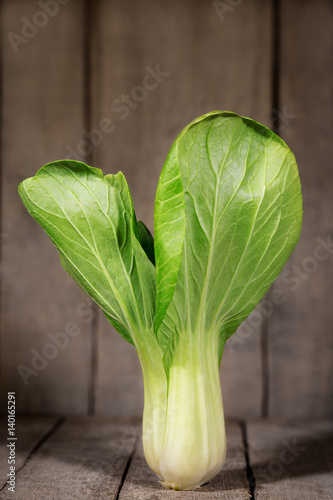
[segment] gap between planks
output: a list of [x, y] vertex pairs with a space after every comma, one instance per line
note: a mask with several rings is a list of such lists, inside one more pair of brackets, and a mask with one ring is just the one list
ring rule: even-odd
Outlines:
[[[83, 42], [83, 87], [84, 85], [83, 97], [84, 127], [86, 131], [92, 130], [92, 50], [93, 10], [93, 4], [92, 0], [84, 0], [84, 25], [83, 29], [84, 33]], [[98, 359], [97, 355], [98, 351], [98, 307], [93, 301], [90, 301], [93, 314], [93, 318], [90, 331], [91, 338], [90, 367], [90, 378], [87, 397], [88, 403], [88, 415], [95, 415], [96, 392]], [[93, 152], [86, 154], [85, 163], [92, 166], [94, 162], [94, 156]]]
[[243, 445], [244, 449], [244, 453], [246, 464], [247, 482], [248, 480], [249, 492], [250, 500], [255, 500], [256, 496], [256, 481], [253, 469], [252, 469], [249, 452], [249, 445], [248, 440], [246, 423], [243, 421], [241, 421], [240, 424], [242, 435]]
[[[93, 462], [93, 456], [98, 457], [95, 464], [99, 470], [103, 460], [118, 461], [117, 444], [120, 435], [113, 434], [119, 428], [120, 433], [125, 436], [135, 429], [135, 433], [132, 432], [133, 442], [127, 449], [121, 450], [125, 462], [115, 467], [120, 473], [113, 483], [114, 487], [113, 491], [108, 489], [106, 483], [96, 484], [91, 489], [89, 498], [93, 499], [104, 498], [112, 498], [116, 500], [131, 498], [137, 493], [139, 498], [146, 498], [146, 493], [151, 498], [171, 498], [180, 493], [170, 490], [162, 490], [158, 485], [158, 479], [147, 466], [143, 457], [143, 452], [139, 437], [141, 430], [137, 422], [122, 419], [91, 417], [72, 417], [68, 419], [60, 416], [49, 430], [40, 437], [37, 442], [27, 454], [22, 464], [17, 470], [18, 487], [24, 489], [20, 492], [27, 494], [31, 487], [38, 489], [30, 492], [34, 495], [38, 494], [42, 500], [49, 494], [49, 487], [52, 482], [52, 461], [56, 462], [59, 458], [59, 450], [73, 454], [73, 464], [77, 463], [75, 458], [85, 452], [87, 446], [83, 445], [81, 449], [75, 451], [75, 442], [82, 431], [82, 440], [91, 447], [91, 439], [99, 434], [106, 445], [107, 435], [114, 441], [114, 447], [109, 459], [104, 453], [104, 459], [97, 450], [98, 444], [91, 457], [86, 456], [85, 463]], [[247, 481], [253, 478], [253, 472], [249, 460], [246, 424], [238, 421], [227, 422], [230, 441], [238, 441], [236, 447], [232, 452], [225, 470], [225, 478], [216, 479], [214, 484], [210, 483], [206, 491], [194, 491], [182, 492], [188, 498], [197, 498], [204, 495], [207, 500], [214, 498], [229, 498], [229, 495], [237, 495], [236, 491], [228, 491], [231, 483], [236, 485], [236, 489], [241, 495], [241, 499], [252, 498], [249, 485], [246, 481], [246, 472], [248, 477]], [[43, 470], [42, 464], [50, 471], [37, 481], [39, 473], [35, 476], [36, 469]], [[78, 481], [82, 488], [86, 479], [78, 477]], [[94, 428], [93, 433], [87, 431], [87, 422], [89, 427]], [[107, 433], [103, 432], [103, 422], [108, 429]], [[72, 444], [67, 443], [72, 436]], [[103, 456], [103, 444], [100, 450]], [[26, 432], [30, 429], [25, 425]], [[142, 478], [143, 466], [145, 471]], [[51, 461], [47, 462], [48, 455]], [[5, 489], [6, 483], [1, 489]], [[59, 489], [56, 493], [62, 493]], [[68, 446], [63, 447], [66, 442]], [[56, 435], [55, 439], [50, 439]], [[61, 473], [60, 469], [56, 472]]]
[[[28, 453], [23, 462], [16, 470], [16, 477], [24, 468], [45, 442], [49, 440], [59, 429], [66, 421], [65, 417], [62, 416], [57, 418], [56, 422], [53, 425], [46, 433], [41, 436], [37, 442]], [[8, 480], [4, 480], [4, 481], [0, 486], [0, 491], [4, 490], [8, 483]]]
[[115, 495], [114, 500], [119, 500], [119, 497], [129, 471], [132, 461], [133, 458], [137, 449], [138, 443], [138, 435], [135, 440], [132, 451], [128, 459], [122, 476], [120, 481], [119, 486]]

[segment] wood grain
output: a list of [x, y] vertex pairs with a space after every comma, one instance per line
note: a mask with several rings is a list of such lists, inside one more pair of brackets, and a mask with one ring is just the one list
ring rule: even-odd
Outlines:
[[[55, 425], [58, 419], [56, 416], [42, 417], [34, 417], [20, 417], [16, 419], [16, 428], [15, 432], [17, 440], [16, 439], [15, 462], [16, 470], [21, 469], [34, 449], [51, 430]], [[8, 458], [8, 442], [7, 421], [2, 417], [0, 420], [0, 489], [6, 486], [7, 480], [7, 475], [9, 471]]]
[[[333, 150], [333, 127], [332, 116], [333, 74], [332, 70], [333, 40], [332, 32], [333, 20], [333, 4], [329, 1], [321, 0], [317, 2], [281, 1], [281, 86], [280, 95], [282, 119], [281, 124], [281, 134], [295, 154], [299, 165], [304, 204], [304, 218], [301, 239], [276, 286], [282, 291], [283, 303], [276, 308], [270, 330], [270, 344], [269, 359], [271, 375], [270, 417], [296, 418], [333, 417], [333, 347], [332, 324], [333, 268], [333, 179], [332, 172]], [[327, 251], [321, 242], [332, 244]]]
[[[16, 495], [27, 500], [48, 500], [52, 498], [67, 500], [81, 500], [114, 499], [120, 486], [126, 465], [131, 454], [137, 438], [138, 428], [136, 424], [128, 424], [101, 418], [79, 417], [74, 417], [66, 421], [63, 425], [31, 458], [17, 476]], [[13, 493], [3, 489], [1, 498], [6, 499], [12, 498]]]
[[261, 421], [247, 424], [247, 430], [250, 460], [256, 483], [256, 499], [261, 500], [287, 500], [299, 498], [306, 500], [328, 500], [333, 498], [333, 425], [332, 421], [302, 422], [296, 422], [292, 424], [287, 422]]
[[[176, 491], [166, 490], [160, 485], [157, 477], [149, 468], [145, 461], [140, 440], [141, 424], [139, 420], [104, 417], [80, 417], [70, 418], [55, 429], [53, 417], [19, 418], [17, 424], [18, 435], [17, 462], [19, 469], [16, 478], [16, 497], [28, 500], [48, 500], [52, 498], [68, 500], [82, 499], [157, 500], [161, 498], [203, 499], [207, 500], [220, 499], [249, 499], [249, 480], [255, 486], [254, 497], [259, 500], [287, 500], [301, 498], [307, 500], [331, 500], [333, 496], [333, 422], [328, 420], [306, 421], [289, 421], [254, 420], [244, 423], [246, 430], [245, 441], [239, 422], [227, 421], [226, 429], [228, 450], [226, 462], [222, 470], [212, 481], [195, 491]], [[4, 448], [0, 448], [1, 470], [2, 478], [6, 469]], [[13, 494], [5, 486], [0, 493], [2, 499], [12, 498]], [[252, 468], [252, 476], [247, 478], [248, 466]], [[1, 439], [2, 447], [6, 436]]]
[[[32, 175], [47, 162], [65, 157], [67, 145], [74, 145], [80, 140], [83, 124], [83, 3], [78, 0], [60, 6], [54, 17], [42, 15], [37, 2], [3, 0], [2, 4], [3, 86], [3, 127], [2, 231], [8, 236], [3, 240], [2, 257], [2, 282], [1, 297], [2, 309], [1, 366], [2, 386], [1, 397], [5, 401], [7, 391], [17, 391], [17, 409], [26, 412], [83, 413], [87, 412], [87, 396], [90, 380], [90, 342], [89, 305], [84, 294], [61, 267], [58, 253], [42, 230], [23, 207], [17, 192], [19, 182]], [[80, 334], [62, 342], [63, 348], [56, 348], [48, 335], [64, 332], [73, 322]], [[31, 35], [15, 52], [8, 38], [8, 32], [20, 35], [26, 31]], [[50, 342], [54, 345], [47, 351], [49, 358], [40, 362], [36, 371], [32, 366], [35, 350], [40, 354]], [[18, 370], [19, 364], [35, 371], [26, 377], [26, 386]], [[42, 26], [34, 31], [23, 27], [34, 20]]]
[[[279, 109], [272, 110], [272, 1], [235, 2], [220, 18], [212, 2], [192, 0], [162, 2], [126, 0], [98, 0], [90, 3], [89, 27], [85, 23], [84, 9], [89, 3], [76, 0], [61, 4], [55, 16], [40, 17], [41, 6], [38, 2], [2, 0], [1, 15], [2, 47], [2, 195], [1, 375], [2, 379], [1, 400], [5, 404], [7, 390], [16, 391], [18, 409], [26, 412], [83, 413], [90, 411], [115, 415], [142, 415], [143, 389], [141, 370], [134, 348], [124, 342], [99, 313], [93, 326], [91, 303], [61, 268], [57, 252], [43, 232], [26, 212], [17, 194], [18, 183], [49, 161], [71, 155], [100, 167], [108, 174], [122, 169], [129, 182], [137, 214], [152, 230], [155, 192], [160, 171], [169, 149], [177, 134], [190, 120], [212, 109], [230, 109], [272, 126], [271, 114], [279, 117], [281, 135], [295, 153], [299, 164], [304, 200], [304, 222], [300, 242], [268, 298], [276, 294], [278, 302], [268, 323], [268, 404], [270, 416], [288, 418], [333, 417], [333, 350], [331, 298], [333, 294], [333, 243], [332, 109], [333, 6], [329, 0], [277, 2], [281, 6], [279, 89]], [[251, 323], [250, 319], [226, 345], [221, 371], [222, 389], [226, 416], [242, 418], [259, 417], [262, 409], [264, 377], [258, 317]], [[26, 387], [18, 371], [19, 364], [31, 368], [32, 358], [50, 343], [49, 334], [60, 334], [69, 322], [74, 322], [81, 331], [41, 369], [30, 376]], [[29, 36], [14, 51], [12, 33], [22, 35], [26, 29]], [[34, 20], [44, 25], [30, 33], [27, 23]], [[97, 342], [96, 357], [91, 347], [94, 328]], [[160, 79], [146, 76], [155, 71], [164, 73]], [[83, 42], [88, 31], [91, 44]], [[84, 64], [89, 51], [91, 59]]]
[[[160, 171], [169, 149], [176, 136], [186, 124], [196, 117], [214, 109], [234, 110], [268, 124], [270, 117], [270, 67], [271, 11], [270, 2], [253, 1], [243, 2], [226, 15], [223, 22], [218, 16], [212, 2], [192, 0], [163, 2], [126, 0], [100, 1], [94, 2], [93, 49], [93, 100], [92, 105], [93, 127], [98, 129], [101, 118], [110, 118], [113, 122], [114, 128], [94, 150], [94, 164], [109, 174], [122, 170], [128, 180], [138, 218], [143, 219], [152, 231], [155, 192]], [[140, 367], [134, 349], [115, 334], [105, 320], [101, 317], [98, 333], [98, 366], [96, 392], [96, 412], [141, 414], [142, 410], [143, 392]], [[226, 415], [236, 416], [260, 416], [261, 397], [260, 328], [254, 327], [245, 342], [237, 343], [236, 348], [226, 348], [222, 366], [222, 383]], [[117, 108], [124, 95], [136, 95], [138, 85], [142, 86], [148, 67], [168, 73], [153, 90], [148, 90], [145, 98], [131, 103], [132, 108], [118, 112]]]

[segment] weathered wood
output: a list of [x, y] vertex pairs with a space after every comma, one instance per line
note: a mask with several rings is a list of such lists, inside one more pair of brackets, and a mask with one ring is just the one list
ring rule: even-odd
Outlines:
[[[123, 475], [130, 456], [133, 451], [137, 439], [138, 427], [136, 423], [130, 424], [110, 419], [82, 417], [72, 417], [62, 425], [58, 431], [34, 454], [17, 476], [16, 491], [17, 497], [29, 500], [48, 500], [52, 498], [67, 500], [91, 500], [114, 499], [120, 486]], [[6, 499], [12, 498], [13, 494], [3, 489], [1, 498]]]
[[256, 493], [258, 500], [289, 500], [293, 498], [301, 498], [305, 500], [327, 500], [333, 498], [333, 422], [325, 421], [296, 423], [260, 421], [247, 424], [247, 431], [250, 461], [256, 482]]
[[262, 396], [262, 373], [261, 356], [260, 352], [261, 348], [260, 344], [261, 326], [257, 318], [261, 321], [262, 316], [256, 309], [227, 342], [223, 352], [221, 371], [221, 381], [222, 393], [225, 415], [230, 418], [245, 418], [261, 416]]
[[[249, 499], [249, 489], [246, 470], [245, 448], [239, 422], [226, 422], [228, 448], [226, 463], [218, 476], [197, 491], [180, 492], [165, 490], [159, 483], [158, 479], [145, 462], [141, 444], [137, 446], [141, 432], [140, 421], [100, 417], [71, 417], [51, 433], [57, 419], [51, 417], [21, 418], [17, 418], [17, 466], [16, 497], [28, 500], [48, 500], [52, 498], [74, 500], [106, 499], [139, 500], [166, 498], [199, 499]], [[255, 497], [259, 500], [289, 500], [297, 497], [306, 500], [329, 500], [333, 498], [333, 421], [309, 421], [297, 422], [258, 420], [246, 424], [247, 445], [249, 460], [256, 483]], [[2, 431], [0, 452], [1, 478], [0, 488], [4, 486], [3, 478], [6, 473], [6, 452], [3, 447], [6, 437], [6, 422], [2, 420]], [[14, 497], [5, 485], [0, 494], [4, 500]]]
[[[58, 253], [42, 230], [23, 207], [17, 192], [19, 182], [35, 173], [44, 163], [67, 156], [67, 145], [74, 147], [80, 141], [83, 124], [83, 2], [72, 0], [68, 4], [55, 2], [59, 11], [53, 16], [46, 14], [37, 2], [3, 0], [2, 5], [1, 25], [3, 52], [3, 116], [2, 135], [3, 139], [2, 230], [7, 236], [3, 241], [2, 256], [2, 324], [1, 353], [2, 399], [6, 400], [7, 390], [17, 392], [17, 408], [26, 412], [83, 413], [87, 412], [87, 395], [89, 387], [90, 345], [89, 305], [84, 294], [61, 267]], [[49, 333], [55, 335], [67, 329], [73, 332], [73, 337], [62, 335], [62, 347], [55, 347], [55, 341], [49, 339]], [[16, 53], [8, 37], [11, 32], [22, 37], [27, 41], [18, 44]], [[34, 370], [33, 374], [26, 373], [27, 386], [18, 372], [19, 364]], [[47, 359], [36, 361], [37, 367], [32, 365], [36, 351], [41, 355], [46, 349]], [[46, 344], [53, 344], [47, 350]], [[75, 332], [81, 334], [74, 338]]]
[[333, 417], [333, 346], [332, 323], [333, 269], [333, 228], [332, 224], [333, 202], [333, 181], [332, 172], [333, 150], [333, 127], [330, 101], [333, 90], [333, 74], [331, 62], [333, 53], [333, 3], [328, 0], [309, 2], [282, 0], [281, 5], [281, 87], [280, 94], [281, 134], [295, 154], [299, 165], [304, 204], [304, 220], [300, 241], [282, 276], [278, 280], [276, 287], [282, 291], [283, 303], [276, 308], [270, 331], [270, 416], [275, 418]]
[[[88, 141], [89, 129], [84, 134], [84, 2], [73, 0], [60, 6], [55, 16], [48, 15], [46, 24], [31, 32], [25, 19], [43, 23], [46, 19], [35, 15], [42, 10], [39, 3], [3, 0], [1, 20], [3, 53], [3, 137], [2, 234], [3, 255], [1, 365], [2, 386], [1, 397], [5, 402], [7, 390], [16, 390], [18, 407], [27, 411], [85, 413], [88, 408], [88, 394], [91, 383], [91, 306], [77, 286], [61, 269], [58, 254], [43, 232], [26, 212], [17, 195], [17, 184], [48, 161], [69, 155], [85, 160], [94, 141], [93, 163], [108, 172], [123, 171], [129, 182], [138, 216], [152, 228], [154, 195], [160, 170], [170, 146], [179, 130], [193, 118], [212, 109], [230, 109], [270, 124], [271, 3], [254, 0], [233, 5], [220, 18], [212, 2], [193, 0], [163, 2], [120, 0], [92, 2], [92, 129], [102, 130], [102, 135], [95, 130]], [[280, 109], [273, 112], [280, 117], [281, 135], [296, 154], [300, 169], [304, 198], [304, 225], [299, 245], [274, 289], [282, 291], [283, 303], [275, 306], [269, 329], [269, 414], [276, 417], [333, 416], [333, 342], [331, 333], [333, 281], [332, 247], [333, 235], [331, 216], [333, 209], [331, 163], [333, 151], [330, 105], [333, 7], [331, 1], [306, 2], [281, 0], [281, 48]], [[140, 415], [142, 411], [143, 393], [141, 370], [134, 349], [125, 343], [101, 316], [98, 329], [96, 409], [99, 413]], [[262, 373], [260, 350], [260, 327], [255, 326], [238, 333], [226, 346], [222, 364], [222, 387], [226, 415], [238, 417], [259, 417], [262, 397]], [[48, 333], [60, 333], [71, 320], [82, 330], [54, 359], [47, 360], [47, 367], [30, 376], [26, 388], [16, 368], [21, 364], [31, 368], [34, 348], [40, 353], [50, 341]], [[140, 90], [149, 67], [154, 71], [158, 65], [164, 74], [160, 83], [151, 77], [145, 98]], [[117, 100], [135, 93], [126, 111]], [[23, 35], [23, 26], [30, 37], [20, 44], [10, 34]], [[328, 244], [319, 248], [318, 237]]]
[[[15, 435], [16, 439], [15, 462], [16, 471], [21, 469], [33, 450], [51, 430], [55, 425], [58, 419], [52, 416], [48, 417], [17, 417]], [[6, 486], [9, 469], [8, 458], [9, 454], [7, 445], [8, 443], [7, 421], [5, 418], [1, 418], [0, 423], [0, 490]]]
[[[227, 422], [226, 428], [228, 448], [226, 462], [221, 472], [211, 481], [197, 490], [191, 491], [181, 491], [181, 498], [185, 500], [193, 500], [203, 498], [207, 500], [219, 499], [238, 500], [248, 500], [248, 484], [246, 476], [246, 467], [244, 449], [241, 432], [240, 425], [234, 422]], [[119, 496], [119, 500], [143, 500], [152, 499], [157, 500], [161, 498], [179, 498], [180, 492], [166, 489], [160, 485], [159, 480], [155, 473], [149, 468], [145, 460], [141, 443], [134, 455], [127, 475]]]
[[[102, 143], [94, 148], [94, 164], [109, 173], [123, 171], [129, 183], [138, 217], [152, 229], [155, 192], [160, 171], [172, 142], [183, 127], [194, 118], [213, 109], [233, 110], [268, 124], [270, 119], [270, 69], [271, 3], [257, 0], [241, 3], [225, 14], [225, 19], [221, 20], [212, 3], [194, 0], [160, 2], [149, 0], [143, 2], [115, 0], [111, 2], [100, 0], [94, 3], [93, 62], [93, 127], [98, 129], [103, 118], [112, 119], [114, 127], [112, 132], [104, 134]], [[101, 317], [98, 335], [98, 368], [96, 392], [96, 412], [140, 414], [142, 410], [143, 392], [140, 368], [135, 351], [113, 332], [105, 320]], [[249, 337], [231, 349], [226, 346], [222, 371], [223, 394], [226, 414], [234, 416], [260, 416], [261, 386], [260, 341], [259, 328], [255, 326]], [[149, 71], [148, 66], [153, 69], [159, 68], [164, 73], [159, 82], [150, 77], [149, 86], [156, 84], [156, 88], [144, 91], [141, 98], [138, 86], [142, 86]], [[130, 106], [119, 103], [130, 94]]]

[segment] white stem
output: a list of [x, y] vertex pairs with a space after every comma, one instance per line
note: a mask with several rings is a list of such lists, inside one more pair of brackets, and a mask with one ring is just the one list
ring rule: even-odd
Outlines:
[[[152, 381], [148, 378], [145, 382], [146, 395], [143, 428], [143, 440], [145, 455], [150, 466], [163, 480], [162, 484], [168, 488], [181, 489], [194, 489], [208, 481], [220, 471], [225, 460], [226, 444], [223, 409], [219, 375], [217, 342], [206, 336], [206, 345], [201, 345], [201, 336], [183, 334], [174, 352], [168, 377], [167, 400], [165, 393], [165, 382], [160, 375]], [[162, 383], [159, 391], [157, 379]]]

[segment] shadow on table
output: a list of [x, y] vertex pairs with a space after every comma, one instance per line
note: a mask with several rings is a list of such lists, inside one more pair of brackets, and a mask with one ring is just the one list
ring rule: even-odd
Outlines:
[[[267, 451], [265, 460], [258, 460], [260, 453], [258, 450], [252, 451], [253, 463], [251, 464], [253, 471], [252, 476], [248, 478], [251, 486], [253, 486], [255, 481], [261, 484], [270, 483], [287, 479], [301, 477], [318, 475], [326, 473], [332, 474], [332, 489], [333, 487], [333, 428], [324, 430], [318, 435], [314, 432], [305, 431], [302, 435], [298, 428], [297, 436], [291, 437], [290, 431], [275, 443], [275, 448], [269, 458], [267, 458]], [[272, 443], [268, 443], [269, 448]]]

